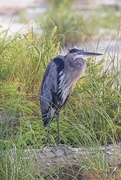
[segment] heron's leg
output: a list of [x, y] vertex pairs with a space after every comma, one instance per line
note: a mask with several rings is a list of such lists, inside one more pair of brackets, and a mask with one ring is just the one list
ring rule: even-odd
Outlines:
[[55, 149], [49, 146], [50, 132], [50, 124], [49, 122], [47, 132], [47, 136], [46, 145], [43, 150], [44, 153], [52, 152], [55, 153]]
[[49, 147], [49, 143], [50, 131], [50, 123], [48, 124], [47, 137], [46, 143], [47, 149]]
[[58, 135], [58, 144], [60, 144], [60, 129], [59, 116], [59, 110], [56, 114], [57, 125]]
[[58, 135], [58, 148], [60, 148], [63, 152], [64, 150], [64, 155], [67, 156], [67, 154], [65, 148], [65, 146], [64, 148], [62, 144], [61, 146], [60, 137], [60, 129], [59, 116], [59, 112], [61, 111], [57, 111], [56, 116], [57, 123]]

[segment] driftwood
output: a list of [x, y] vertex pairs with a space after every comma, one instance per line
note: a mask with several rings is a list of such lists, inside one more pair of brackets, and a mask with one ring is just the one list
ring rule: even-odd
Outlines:
[[[33, 158], [36, 162], [40, 162], [44, 165], [49, 166], [53, 164], [53, 165], [59, 163], [67, 163], [75, 161], [76, 162], [77, 162], [79, 158], [80, 161], [80, 158], [84, 160], [88, 159], [90, 156], [96, 158], [97, 158], [97, 156], [101, 155], [106, 157], [110, 165], [115, 165], [121, 168], [121, 143], [116, 143], [118, 144], [112, 144], [105, 147], [103, 146], [101, 146], [97, 148], [75, 148], [69, 147], [65, 145], [60, 147], [55, 147], [40, 149], [28, 149], [24, 150], [25, 154], [24, 159], [33, 160]], [[11, 152], [11, 160], [14, 161], [16, 157], [17, 153], [16, 154], [16, 149], [12, 149]], [[9, 117], [7, 114], [7, 119], [10, 123], [12, 121], [10, 120], [16, 119], [16, 122], [18, 122], [16, 118], [10, 115]], [[0, 111], [0, 119], [1, 119], [5, 116], [6, 117], [4, 113]], [[1, 124], [1, 121], [0, 122]]]
[[[56, 165], [57, 163], [68, 164], [69, 162], [76, 163], [80, 162], [80, 159], [84, 160], [88, 160], [91, 157], [95, 158], [95, 159], [100, 156], [103, 158], [106, 157], [110, 166], [111, 165], [121, 168], [121, 143], [117, 143], [119, 144], [113, 144], [106, 146], [107, 147], [102, 146], [99, 148], [74, 148], [66, 146], [55, 147], [40, 149], [26, 149], [25, 152], [25, 157], [23, 158], [30, 160], [34, 159], [36, 163], [37, 163], [43, 164], [41, 165], [50, 167], [48, 166]], [[13, 150], [13, 160], [15, 157], [15, 153]]]
[[7, 154], [12, 165], [15, 161], [15, 165], [19, 161], [23, 163], [24, 162], [31, 166], [31, 173], [39, 175], [39, 178], [42, 174], [47, 180], [48, 178], [48, 173], [58, 172], [57, 173], [58, 179], [71, 180], [73, 179], [78, 180], [104, 180], [101, 169], [97, 172], [95, 171], [96, 167], [94, 168], [94, 172], [90, 173], [89, 175], [84, 172], [85, 163], [90, 166], [94, 164], [95, 161], [95, 165], [100, 164], [102, 159], [102, 165], [108, 164], [110, 168], [109, 167], [107, 176], [110, 177], [107, 179], [113, 180], [117, 180], [117, 173], [120, 168], [121, 170], [121, 143], [117, 143], [119, 144], [115, 144], [109, 145], [105, 147], [103, 146], [91, 148], [75, 148], [69, 147], [65, 145], [64, 146], [47, 148], [41, 149], [26, 149], [21, 152], [21, 148], [20, 150], [15, 148], [8, 151], [4, 151], [1, 153]]

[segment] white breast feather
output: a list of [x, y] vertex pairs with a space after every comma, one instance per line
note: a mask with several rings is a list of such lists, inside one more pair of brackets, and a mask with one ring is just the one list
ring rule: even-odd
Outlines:
[[57, 92], [59, 92], [62, 99], [62, 104], [63, 104], [69, 94], [69, 88], [67, 86], [67, 80], [65, 75], [63, 71], [62, 70], [59, 74], [59, 81], [60, 79], [59, 88], [58, 86], [59, 91]]

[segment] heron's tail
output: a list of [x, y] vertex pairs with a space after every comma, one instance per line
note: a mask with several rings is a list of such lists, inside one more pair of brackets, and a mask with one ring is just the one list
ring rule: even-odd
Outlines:
[[55, 115], [55, 111], [57, 111], [53, 108], [49, 108], [51, 109], [47, 112], [43, 114], [42, 115], [43, 122], [45, 127], [47, 127], [50, 122], [51, 122]]
[[47, 119], [43, 119], [44, 127], [47, 127], [51, 121], [51, 118], [45, 118]]

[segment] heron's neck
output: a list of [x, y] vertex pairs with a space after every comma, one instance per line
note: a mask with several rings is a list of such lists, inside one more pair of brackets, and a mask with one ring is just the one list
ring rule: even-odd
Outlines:
[[68, 54], [64, 57], [64, 60], [73, 64], [74, 60], [72, 55]]

